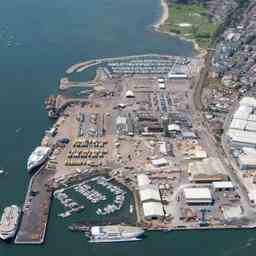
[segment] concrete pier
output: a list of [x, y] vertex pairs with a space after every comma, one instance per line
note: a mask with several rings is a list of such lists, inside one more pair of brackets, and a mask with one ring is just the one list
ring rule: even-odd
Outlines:
[[42, 244], [44, 241], [48, 219], [48, 217], [51, 201], [52, 193], [52, 189], [50, 189], [48, 184], [48, 180], [51, 176], [51, 172], [43, 167], [31, 178], [30, 182], [23, 207], [23, 214], [20, 227], [15, 240], [15, 244]]

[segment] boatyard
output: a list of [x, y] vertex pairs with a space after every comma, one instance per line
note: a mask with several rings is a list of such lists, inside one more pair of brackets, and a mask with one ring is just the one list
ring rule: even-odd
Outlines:
[[[56, 216], [64, 221], [72, 220], [74, 216], [81, 216], [81, 224], [75, 222], [75, 230], [83, 231], [88, 228], [99, 218], [105, 217], [109, 220], [122, 211], [125, 205], [129, 204], [130, 215], [137, 218], [131, 223], [148, 230], [163, 230], [217, 228], [231, 228], [250, 227], [254, 224], [248, 216], [247, 198], [234, 179], [225, 163], [214, 149], [205, 129], [198, 124], [193, 104], [193, 79], [199, 74], [201, 62], [197, 59], [177, 59], [164, 57], [148, 58], [122, 59], [104, 63], [95, 61], [99, 66], [96, 73], [96, 77], [92, 82], [80, 83], [72, 82], [69, 77], [61, 80], [60, 94], [56, 97], [51, 95], [45, 102], [47, 111], [52, 111], [49, 117], [57, 119], [54, 125], [46, 131], [40, 146], [32, 154], [37, 154], [36, 163], [33, 156], [29, 158], [31, 165], [44, 165], [32, 177], [23, 210], [21, 225], [14, 243], [43, 243], [45, 234], [52, 193], [55, 200], [62, 209]], [[75, 100], [65, 95], [65, 91], [76, 85], [84, 91], [87, 85], [92, 91], [88, 94], [82, 94]], [[69, 69], [67, 76], [74, 72], [87, 72], [82, 64]], [[87, 216], [88, 209], [96, 218], [90, 223]], [[61, 107], [56, 107], [58, 97], [62, 97], [63, 103]], [[119, 223], [127, 222], [127, 217], [120, 217]], [[133, 200], [127, 199], [128, 194], [134, 196]], [[103, 218], [101, 223], [107, 223]], [[36, 225], [29, 225], [35, 221]]]

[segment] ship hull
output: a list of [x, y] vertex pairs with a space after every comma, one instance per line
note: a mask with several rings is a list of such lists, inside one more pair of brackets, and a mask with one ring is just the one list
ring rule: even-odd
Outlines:
[[105, 243], [120, 242], [124, 242], [139, 241], [143, 239], [140, 238], [131, 238], [127, 239], [100, 239], [92, 240], [92, 239], [87, 242], [94, 243]]
[[48, 156], [49, 155], [46, 156], [42, 159], [36, 163], [30, 166], [27, 166], [27, 168], [28, 172], [32, 172], [34, 170], [38, 167], [40, 167], [44, 162], [45, 164], [46, 159], [47, 161]]
[[[11, 207], [15, 207], [16, 211], [16, 216], [15, 216], [13, 221], [14, 223], [12, 229], [9, 229], [9, 230], [3, 227], [3, 218], [6, 218], [2, 216], [0, 227], [0, 239], [1, 239], [7, 242], [10, 241], [11, 241], [12, 238], [14, 238], [17, 232], [21, 217], [21, 215], [22, 213], [20, 208], [14, 205]], [[6, 207], [9, 208], [11, 208], [10, 207]]]

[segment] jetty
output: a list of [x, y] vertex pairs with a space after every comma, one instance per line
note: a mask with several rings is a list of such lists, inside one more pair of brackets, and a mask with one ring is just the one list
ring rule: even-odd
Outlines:
[[20, 226], [15, 240], [15, 244], [41, 244], [44, 242], [46, 231], [50, 206], [51, 202], [52, 194], [52, 189], [50, 188], [48, 180], [51, 176], [51, 172], [43, 166], [39, 171], [32, 176], [29, 185], [25, 200], [22, 211], [23, 213]]

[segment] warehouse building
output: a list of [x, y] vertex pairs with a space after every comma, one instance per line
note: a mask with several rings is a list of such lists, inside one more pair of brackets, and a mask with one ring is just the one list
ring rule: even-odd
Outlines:
[[190, 177], [190, 181], [192, 182], [199, 183], [208, 183], [216, 181], [227, 181], [229, 180], [229, 176], [228, 176], [224, 167], [220, 159], [211, 157], [210, 158], [206, 158], [200, 161], [196, 161], [189, 163], [188, 168], [188, 173]]
[[229, 139], [231, 146], [236, 148], [249, 147], [256, 148], [256, 117], [255, 113], [256, 105], [256, 98], [252, 97], [245, 97], [240, 100], [238, 109], [236, 111], [233, 116], [227, 135]]
[[243, 130], [229, 129], [228, 134], [229, 140], [232, 147], [240, 148], [247, 147], [256, 148], [256, 132], [246, 131]]
[[146, 220], [150, 220], [161, 219], [164, 217], [164, 213], [162, 204], [159, 202], [146, 202], [142, 204], [143, 211], [144, 217]]
[[209, 188], [200, 187], [196, 188], [184, 188], [183, 193], [187, 204], [211, 204], [213, 201], [211, 193]]
[[143, 188], [148, 186], [151, 183], [150, 180], [147, 175], [143, 174], [138, 174], [137, 177], [137, 183], [139, 188]]
[[164, 158], [159, 158], [161, 159], [156, 159], [152, 160], [152, 165], [156, 167], [161, 167], [166, 166], [170, 163]]
[[144, 188], [139, 190], [139, 193], [141, 202], [153, 201], [156, 202], [161, 202], [161, 199], [159, 189], [156, 187], [151, 185], [149, 186], [148, 186]]
[[234, 190], [234, 186], [232, 182], [230, 181], [221, 181], [219, 182], [213, 182], [212, 184], [214, 191], [218, 192], [219, 191], [232, 191]]
[[238, 156], [238, 163], [241, 170], [243, 170], [256, 169], [256, 150], [251, 148], [243, 148], [243, 152]]

